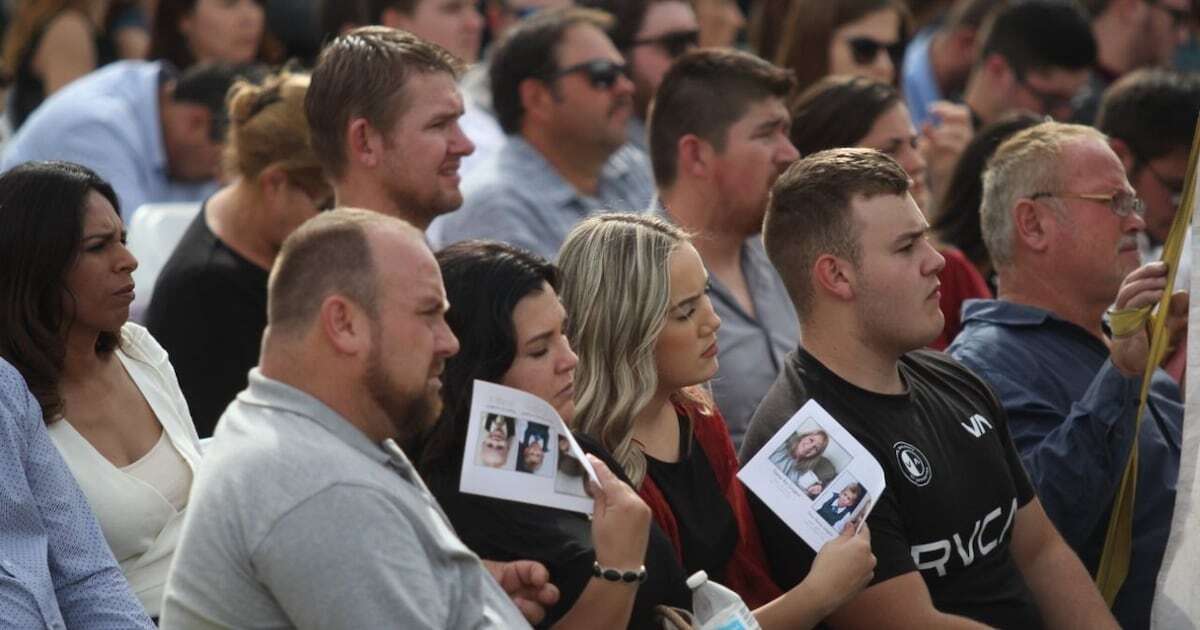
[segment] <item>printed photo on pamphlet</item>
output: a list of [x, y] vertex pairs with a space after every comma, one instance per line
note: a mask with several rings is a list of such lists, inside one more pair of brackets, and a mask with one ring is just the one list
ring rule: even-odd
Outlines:
[[818, 550], [849, 526], [857, 532], [886, 486], [883, 469], [870, 453], [815, 401], [808, 401], [738, 473], [738, 478], [812, 548]]
[[461, 474], [460, 490], [468, 493], [587, 513], [592, 513], [593, 501], [585, 491], [587, 478], [596, 479], [594, 471], [563, 421], [549, 404], [534, 395], [504, 386], [477, 380], [474, 385], [468, 432]]

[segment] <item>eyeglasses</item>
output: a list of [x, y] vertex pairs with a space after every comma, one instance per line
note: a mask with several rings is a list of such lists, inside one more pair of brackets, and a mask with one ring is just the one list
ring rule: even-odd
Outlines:
[[847, 40], [855, 63], [859, 65], [868, 65], [874, 63], [880, 51], [886, 51], [893, 64], [898, 66], [903, 54], [905, 46], [902, 42], [887, 43], [867, 37], [856, 37]]
[[1186, 23], [1190, 16], [1190, 12], [1185, 9], [1181, 9], [1164, 4], [1162, 0], [1147, 0], [1147, 5], [1161, 10], [1167, 13], [1171, 18], [1173, 28], [1177, 28]]
[[1145, 213], [1145, 206], [1142, 200], [1135, 195], [1127, 192], [1123, 191], [1111, 194], [1095, 193], [1063, 193], [1041, 192], [1033, 194], [1029, 199], [1034, 200], [1045, 198], [1081, 199], [1106, 205], [1117, 216], [1123, 218], [1128, 217], [1132, 214], [1142, 217]]
[[[1147, 161], [1142, 161], [1140, 166], [1148, 169], [1152, 176], [1157, 182], [1161, 186], [1169, 193], [1171, 205], [1175, 208], [1179, 207], [1181, 202], [1185, 183], [1177, 179], [1170, 179], [1164, 176], [1160, 173]], [[1135, 167], [1134, 171], [1138, 170]]]
[[611, 89], [622, 75], [629, 79], [628, 65], [622, 63], [618, 63], [608, 59], [595, 59], [557, 70], [546, 78], [551, 82], [569, 74], [580, 73], [584, 74], [586, 79], [593, 88], [606, 90]]
[[1041, 113], [1050, 114], [1072, 108], [1073, 95], [1066, 95], [1058, 94], [1040, 89], [1028, 82], [1027, 78], [1023, 72], [1015, 72], [1014, 75], [1018, 84], [1025, 88], [1028, 92], [1038, 100], [1041, 107]]
[[632, 47], [651, 45], [659, 46], [672, 58], [678, 57], [689, 50], [699, 45], [699, 30], [685, 30], [668, 32], [657, 36], [639, 39], [634, 39], [631, 43]]

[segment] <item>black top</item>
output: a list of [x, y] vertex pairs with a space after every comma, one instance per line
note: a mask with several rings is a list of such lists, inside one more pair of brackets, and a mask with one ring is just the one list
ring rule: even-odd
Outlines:
[[712, 581], [723, 582], [725, 569], [736, 547], [739, 537], [739, 530], [732, 510], [700, 445], [686, 429], [686, 419], [680, 416], [680, 459], [672, 464], [646, 456], [648, 474], [663, 495], [675, 516], [685, 568], [688, 576], [703, 569]]
[[[861, 389], [840, 378], [801, 348], [790, 355], [786, 366], [755, 414], [740, 455], [747, 462], [804, 403], [813, 398], [870, 451], [884, 469], [887, 487], [868, 519], [877, 564], [873, 584], [919, 569], [937, 609], [1001, 628], [1040, 628], [1040, 613], [1009, 549], [1016, 510], [1035, 496], [1010, 438], [1006, 415], [985, 383], [941, 352], [917, 351], [900, 358], [899, 371], [908, 393], [888, 396]], [[816, 554], [753, 494], [749, 495], [773, 575], [781, 587], [790, 588], [806, 575]]]
[[[50, 23], [68, 9], [65, 9], [47, 19], [37, 30], [22, 53], [13, 81], [8, 108], [11, 123], [14, 133], [26, 119], [46, 98], [45, 87], [41, 78], [34, 73], [32, 66], [33, 58]], [[95, 35], [94, 42], [96, 52], [97, 68], [116, 60], [116, 47], [104, 32], [99, 32]]]
[[247, 384], [248, 371], [257, 364], [266, 318], [268, 271], [240, 256], [212, 233], [205, 220], [206, 211], [203, 207], [185, 233], [158, 278], [146, 316], [147, 328], [168, 352], [200, 438], [211, 436], [218, 420], [228, 405]]
[[[424, 474], [426, 482], [454, 527], [461, 540], [482, 558], [500, 561], [528, 559], [544, 563], [561, 594], [558, 603], [549, 609], [540, 627], [550, 627], [569, 611], [591, 580], [595, 554], [591, 539], [591, 523], [586, 514], [462, 493], [458, 490], [459, 472]], [[653, 608], [660, 604], [691, 610], [691, 593], [670, 541], [652, 520], [645, 560], [647, 579], [638, 588], [628, 628], [654, 629]], [[621, 467], [599, 443], [581, 434], [575, 434], [581, 448], [602, 460], [615, 474], [628, 483]]]

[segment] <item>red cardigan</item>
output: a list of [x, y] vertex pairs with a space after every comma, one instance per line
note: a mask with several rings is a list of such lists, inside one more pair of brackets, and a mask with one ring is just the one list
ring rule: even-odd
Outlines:
[[[737, 478], [738, 462], [729, 433], [723, 418], [715, 408], [707, 414], [696, 405], [676, 403], [676, 411], [690, 417], [696, 441], [709, 462], [718, 483], [733, 512], [740, 534], [739, 539], [725, 571], [724, 585], [738, 593], [751, 610], [768, 603], [783, 593], [770, 577], [757, 526], [754, 520], [743, 486]], [[648, 474], [642, 482], [639, 495], [651, 507], [655, 520], [671, 541], [682, 562], [682, 552], [677, 522], [666, 499]]]

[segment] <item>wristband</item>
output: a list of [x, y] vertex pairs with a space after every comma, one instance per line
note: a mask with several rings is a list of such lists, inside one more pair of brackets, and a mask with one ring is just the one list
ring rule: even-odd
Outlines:
[[627, 571], [623, 571], [616, 569], [603, 567], [597, 562], [593, 562], [593, 577], [598, 577], [608, 581], [628, 584], [641, 583], [646, 580], [647, 573], [644, 565], [640, 566], [637, 570]]

